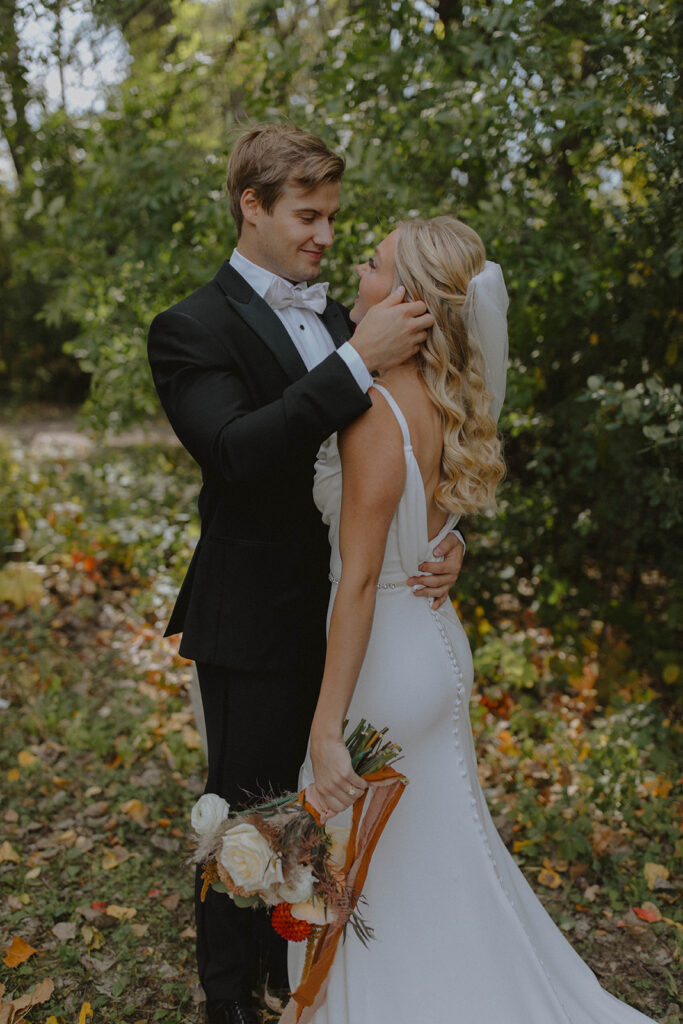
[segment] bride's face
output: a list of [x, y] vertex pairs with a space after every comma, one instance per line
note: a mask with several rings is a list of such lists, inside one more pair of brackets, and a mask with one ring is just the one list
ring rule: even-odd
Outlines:
[[392, 289], [394, 278], [394, 252], [397, 232], [393, 230], [377, 247], [374, 255], [365, 263], [355, 268], [360, 280], [358, 297], [350, 313], [350, 317], [353, 323], [358, 324], [368, 311], [370, 307], [380, 302], [388, 296]]

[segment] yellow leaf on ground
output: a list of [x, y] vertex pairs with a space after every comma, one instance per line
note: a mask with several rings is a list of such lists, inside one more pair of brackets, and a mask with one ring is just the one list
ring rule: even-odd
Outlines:
[[540, 870], [538, 877], [539, 884], [550, 888], [555, 889], [562, 885], [562, 880], [560, 875], [555, 870], [546, 868], [545, 867]]
[[9, 967], [16, 967], [27, 960], [39, 950], [31, 946], [20, 937], [14, 936], [11, 944], [8, 948], [2, 961]]
[[121, 804], [121, 810], [135, 821], [140, 823], [144, 821], [148, 814], [148, 808], [139, 799], [133, 798]]
[[88, 948], [96, 950], [101, 948], [105, 942], [105, 938], [99, 930], [91, 925], [86, 924], [82, 926], [81, 933], [84, 940]]
[[27, 767], [35, 763], [39, 759], [30, 750], [21, 750], [17, 756], [17, 759], [21, 767]]
[[129, 920], [137, 915], [137, 909], [133, 907], [127, 907], [111, 904], [105, 908], [105, 914], [118, 920]]
[[548, 869], [561, 873], [563, 873], [567, 871], [569, 867], [569, 863], [567, 860], [559, 858], [544, 858], [543, 862], [543, 866]]
[[24, 563], [16, 562], [10, 562], [4, 569], [0, 570], [0, 602], [10, 602], [18, 611], [29, 605], [37, 606], [42, 598], [44, 590], [42, 577], [34, 570]]
[[644, 869], [644, 874], [649, 887], [652, 890], [658, 888], [658, 882], [668, 880], [669, 876], [669, 871], [665, 866], [652, 862], [646, 862]]
[[8, 841], [4, 841], [0, 847], [0, 862], [11, 861], [19, 864], [21, 858]]
[[113, 849], [105, 851], [102, 861], [102, 870], [112, 870], [127, 860], [131, 856], [124, 849], [123, 847], [114, 847]]
[[6, 775], [9, 782], [14, 782], [19, 780], [21, 776], [20, 770], [16, 768], [12, 768], [7, 771]]
[[88, 1024], [88, 1018], [93, 1018], [93, 1011], [89, 1001], [82, 1004], [80, 1012], [78, 1024]]

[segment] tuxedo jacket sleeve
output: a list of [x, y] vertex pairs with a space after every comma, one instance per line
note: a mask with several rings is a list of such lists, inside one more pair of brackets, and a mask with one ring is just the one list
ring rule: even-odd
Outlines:
[[[150, 329], [148, 352], [156, 388], [166, 413], [179, 439], [202, 468], [218, 474], [226, 484], [243, 482], [263, 473], [265, 467], [286, 469], [292, 459], [313, 457], [324, 439], [353, 420], [371, 405], [368, 396], [358, 386], [345, 362], [335, 352], [308, 373], [290, 339], [292, 372], [302, 374], [296, 379], [286, 377], [273, 383], [271, 398], [267, 369], [258, 372], [258, 360], [243, 358], [245, 327], [235, 316], [216, 317], [210, 303], [203, 312], [190, 304], [187, 310], [180, 304], [156, 317]], [[246, 338], [246, 346], [259, 346], [260, 338]], [[271, 313], [274, 322], [285, 332], [278, 318]], [[261, 357], [271, 357], [268, 350]]]

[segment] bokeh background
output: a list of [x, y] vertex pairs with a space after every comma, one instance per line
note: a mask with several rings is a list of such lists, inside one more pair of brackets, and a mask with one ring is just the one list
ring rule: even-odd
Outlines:
[[[226, 159], [241, 128], [261, 120], [290, 120], [323, 136], [347, 161], [337, 239], [322, 273], [342, 302], [355, 295], [353, 270], [399, 218], [452, 212], [474, 226], [504, 271], [510, 296], [511, 363], [502, 426], [508, 469], [497, 513], [467, 524], [469, 555], [454, 598], [471, 635], [480, 683], [472, 711], [487, 796], [502, 834], [557, 919], [611, 989], [661, 1019], [678, 1021], [675, 948], [683, 928], [673, 906], [680, 881], [680, 661], [682, 520], [681, 429], [681, 9], [673, 0], [494, 0], [476, 5], [450, 0], [1, 0], [0, 25], [0, 682], [6, 741], [1, 755], [10, 808], [0, 870], [12, 933], [40, 952], [2, 969], [9, 999], [49, 974], [58, 986], [43, 1018], [75, 1021], [86, 1006], [101, 1021], [194, 1020], [191, 919], [178, 867], [186, 854], [186, 810], [201, 788], [202, 760], [187, 701], [188, 667], [159, 635], [196, 538], [197, 470], [165, 430], [145, 358], [145, 337], [153, 315], [210, 278], [236, 242], [223, 187]], [[137, 911], [118, 919], [107, 906]]]

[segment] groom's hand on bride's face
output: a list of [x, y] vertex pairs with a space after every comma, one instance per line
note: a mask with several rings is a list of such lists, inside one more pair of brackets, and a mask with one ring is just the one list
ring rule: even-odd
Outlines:
[[464, 555], [464, 543], [451, 532], [441, 541], [434, 553], [436, 557], [443, 555], [443, 561], [427, 562], [422, 562], [418, 568], [428, 575], [412, 577], [407, 580], [407, 585], [411, 587], [415, 596], [431, 599], [433, 610], [438, 610], [448, 597], [450, 590], [457, 580], [462, 567]]
[[404, 302], [405, 289], [401, 286], [381, 302], [371, 307], [358, 325], [351, 341], [370, 371], [384, 372], [414, 356], [427, 337], [427, 329], [433, 325], [434, 319], [422, 301]]

